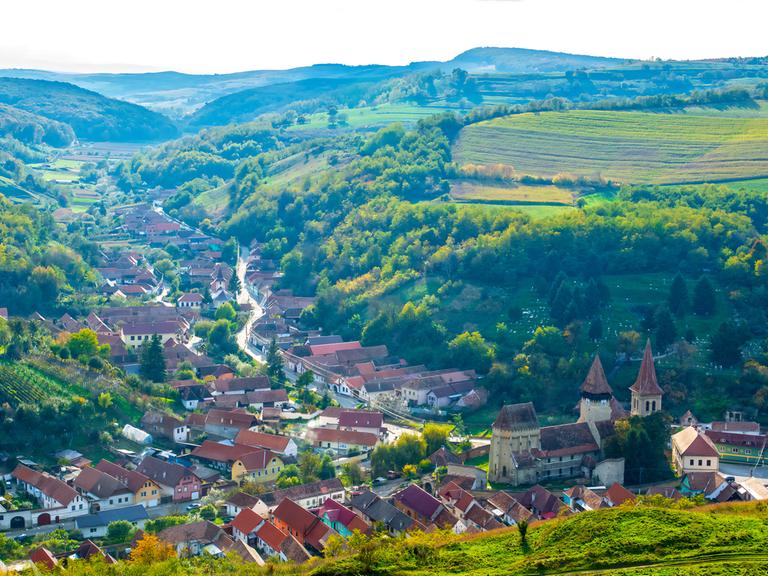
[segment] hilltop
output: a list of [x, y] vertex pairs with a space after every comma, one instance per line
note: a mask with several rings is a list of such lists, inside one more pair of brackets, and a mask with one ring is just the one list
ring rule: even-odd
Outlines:
[[178, 130], [172, 122], [164, 116], [135, 104], [109, 98], [68, 83], [14, 78], [0, 78], [0, 102], [20, 110], [67, 124], [71, 127], [78, 138], [86, 140], [103, 141], [143, 141], [172, 138], [178, 134]]

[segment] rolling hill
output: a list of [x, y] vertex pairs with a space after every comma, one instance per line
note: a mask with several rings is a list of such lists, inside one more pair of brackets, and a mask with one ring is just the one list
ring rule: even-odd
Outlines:
[[26, 144], [46, 144], [56, 147], [63, 147], [72, 143], [76, 137], [70, 125], [36, 114], [0, 103], [0, 137], [9, 136]]
[[661, 184], [735, 181], [768, 176], [768, 105], [755, 110], [724, 110], [689, 108], [674, 112], [652, 112], [581, 110], [522, 114], [504, 117], [467, 126], [461, 132], [454, 150], [454, 159], [461, 164], [502, 164], [512, 166], [521, 174], [550, 177], [563, 173], [589, 177], [601, 176], [617, 182], [643, 184], [652, 183]]
[[0, 79], [0, 103], [30, 113], [68, 124], [79, 139], [98, 141], [147, 141], [170, 138], [178, 135], [178, 129], [167, 117], [137, 105], [105, 97], [100, 94], [66, 83], [4, 77]]
[[256, 70], [225, 74], [188, 74], [171, 71], [144, 73], [67, 73], [29, 69], [0, 69], [0, 76], [66, 82], [116, 98], [132, 102], [179, 117], [192, 112], [204, 104], [226, 95], [245, 90], [278, 84], [288, 84], [304, 80], [329, 79], [362, 80], [373, 81], [405, 75], [420, 71], [441, 69], [447, 71], [460, 67], [479, 73], [493, 72], [500, 73], [564, 72], [569, 70], [620, 65], [624, 60], [515, 48], [476, 48], [467, 51], [450, 60], [443, 62], [432, 61], [414, 62], [405, 66], [370, 65], [364, 66], [351, 66], [340, 64], [320, 64], [284, 70]]

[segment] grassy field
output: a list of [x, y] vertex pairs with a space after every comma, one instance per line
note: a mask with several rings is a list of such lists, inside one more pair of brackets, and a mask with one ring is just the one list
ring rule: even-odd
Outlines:
[[[346, 125], [340, 125], [336, 130], [378, 128], [396, 122], [407, 124], [412, 124], [423, 118], [449, 110], [456, 110], [456, 108], [436, 103], [425, 106], [421, 106], [404, 103], [397, 103], [347, 109], [339, 109], [339, 115], [346, 115]], [[307, 123], [290, 127], [290, 131], [311, 131], [328, 129], [328, 115], [324, 112], [307, 115]]]
[[463, 202], [482, 202], [502, 204], [541, 205], [550, 205], [569, 206], [573, 204], [575, 191], [555, 186], [500, 185], [491, 185], [481, 182], [466, 180], [454, 181], [451, 187], [450, 195], [453, 200]]
[[[353, 555], [320, 563], [314, 574], [343, 576], [362, 573], [443, 576], [465, 575], [484, 576], [540, 574], [623, 574], [628, 575], [765, 574], [768, 510], [761, 502], [712, 506], [690, 510], [644, 506], [615, 508], [583, 513], [533, 524], [528, 531], [526, 542], [521, 542], [519, 531], [513, 527], [469, 536], [433, 535], [420, 536], [397, 545], [382, 546], [377, 552], [362, 559]], [[361, 562], [365, 562], [367, 570], [361, 571]]]
[[513, 166], [518, 172], [551, 177], [561, 172], [591, 177], [600, 176], [619, 182], [634, 183], [659, 183], [710, 182], [768, 178], [768, 106], [754, 109], [738, 109], [738, 115], [723, 111], [692, 109], [676, 113], [609, 111], [576, 111], [535, 113], [504, 117], [468, 126], [461, 133], [454, 151], [454, 159], [460, 163], [489, 164], [500, 163]]

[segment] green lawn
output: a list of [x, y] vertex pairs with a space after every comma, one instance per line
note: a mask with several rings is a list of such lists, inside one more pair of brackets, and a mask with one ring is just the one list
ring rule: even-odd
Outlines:
[[709, 182], [768, 177], [768, 166], [763, 160], [768, 154], [768, 107], [763, 106], [757, 109], [739, 109], [739, 115], [729, 115], [727, 111], [691, 109], [674, 113], [582, 110], [522, 114], [499, 118], [471, 125], [463, 129], [454, 151], [454, 158], [458, 163], [491, 164], [499, 163], [512, 166], [521, 173], [551, 177], [561, 172], [591, 177], [599, 175], [615, 181], [633, 183], [658, 183]]

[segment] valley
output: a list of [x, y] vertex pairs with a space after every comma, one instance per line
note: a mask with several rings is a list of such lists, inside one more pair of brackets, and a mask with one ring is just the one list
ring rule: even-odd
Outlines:
[[447, 59], [357, 66], [331, 64], [222, 74], [58, 72], [17, 68], [0, 70], [0, 551], [0, 571], [47, 571], [64, 574], [580, 574], [761, 574], [768, 489], [768, 283], [768, 61], [764, 56], [709, 59], [629, 59], [512, 48], [477, 47]]

